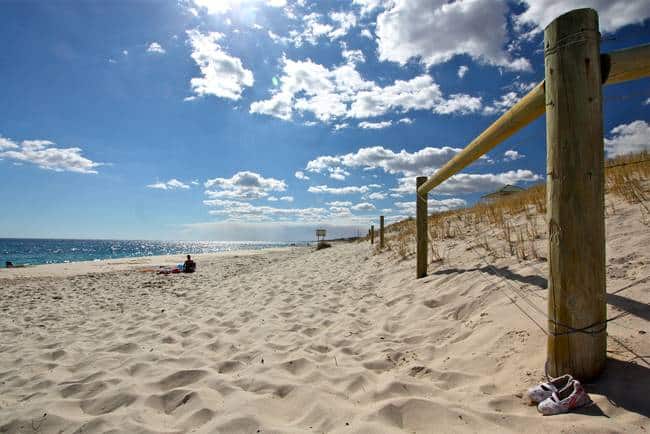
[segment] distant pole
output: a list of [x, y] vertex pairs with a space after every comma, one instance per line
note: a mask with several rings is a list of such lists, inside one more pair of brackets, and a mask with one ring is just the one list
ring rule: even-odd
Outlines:
[[545, 58], [545, 83], [547, 150], [547, 188], [549, 235], [549, 302], [548, 374], [554, 376], [569, 373], [581, 380], [588, 380], [598, 376], [605, 367], [606, 355], [606, 307], [604, 199], [604, 162], [602, 92], [598, 15], [593, 9], [578, 9], [556, 18], [545, 30], [544, 38]]
[[427, 233], [428, 201], [428, 194], [426, 193], [422, 194], [417, 191], [419, 187], [426, 182], [427, 178], [426, 176], [418, 176], [416, 179], [416, 242], [417, 272], [417, 278], [421, 278], [427, 276]]
[[380, 216], [380, 249], [383, 249], [384, 247], [384, 215]]
[[374, 225], [371, 225], [370, 232], [371, 245], [372, 244], [374, 244]]

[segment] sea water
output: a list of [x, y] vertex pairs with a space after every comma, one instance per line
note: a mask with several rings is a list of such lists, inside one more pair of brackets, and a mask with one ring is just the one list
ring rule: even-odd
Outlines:
[[15, 265], [23, 264], [30, 265], [111, 259], [145, 256], [170, 255], [178, 255], [180, 260], [187, 254], [195, 254], [257, 249], [295, 245], [306, 245], [306, 242], [271, 242], [237, 241], [232, 242], [216, 241], [160, 241], [126, 240], [91, 240], [69, 239], [22, 239], [0, 238], [0, 267], [4, 267], [6, 261], [10, 261]]

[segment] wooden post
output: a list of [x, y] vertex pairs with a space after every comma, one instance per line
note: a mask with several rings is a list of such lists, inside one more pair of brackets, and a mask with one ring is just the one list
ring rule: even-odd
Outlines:
[[[555, 376], [568, 373], [583, 381], [598, 376], [606, 364], [606, 322], [604, 194], [604, 159], [602, 97], [598, 17], [596, 11], [589, 9], [578, 9], [558, 17], [544, 31], [545, 61], [545, 91], [547, 147], [547, 190], [549, 233], [549, 302], [548, 375]], [[584, 332], [574, 332], [585, 327]]]
[[374, 225], [371, 225], [370, 232], [371, 245], [372, 244], [374, 244]]
[[418, 176], [416, 179], [416, 246], [417, 278], [421, 278], [427, 276], [427, 244], [428, 238], [427, 234], [428, 206], [428, 193], [423, 194], [418, 192], [419, 187], [426, 182], [427, 178], [426, 176]]
[[384, 247], [384, 215], [380, 216], [380, 249], [383, 249]]

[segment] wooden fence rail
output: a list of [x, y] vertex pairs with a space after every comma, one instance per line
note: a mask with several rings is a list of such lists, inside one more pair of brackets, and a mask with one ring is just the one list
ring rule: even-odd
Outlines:
[[[545, 81], [542, 81], [476, 138], [459, 153], [441, 168], [422, 185], [417, 190], [419, 194], [425, 194], [473, 162], [521, 129], [545, 113]], [[609, 85], [638, 79], [650, 76], [650, 43], [601, 55], [601, 66], [604, 85]]]
[[606, 351], [605, 235], [604, 226], [604, 159], [602, 105], [602, 86], [650, 76], [650, 44], [600, 55], [600, 37], [597, 12], [592, 9], [577, 9], [556, 18], [544, 31], [545, 65], [545, 78], [466, 147], [428, 179], [421, 177], [416, 178], [416, 244], [417, 278], [427, 274], [427, 194], [434, 188], [491, 150], [519, 130], [546, 112], [547, 159], [547, 207], [549, 232], [548, 374], [555, 376], [568, 373], [586, 381], [599, 375], [605, 365]]

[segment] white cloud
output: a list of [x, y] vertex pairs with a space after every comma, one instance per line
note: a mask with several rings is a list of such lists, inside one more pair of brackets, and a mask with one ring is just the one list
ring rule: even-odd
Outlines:
[[405, 112], [413, 110], [430, 110], [439, 114], [468, 114], [481, 110], [481, 98], [461, 94], [456, 94], [446, 97], [430, 76], [425, 74], [406, 80], [397, 80], [391, 85], [381, 87], [374, 82], [365, 80], [356, 69], [356, 65], [350, 62], [330, 69], [308, 59], [304, 61], [295, 61], [282, 57], [282, 72], [279, 88], [273, 88], [270, 99], [253, 102], [250, 107], [250, 112], [273, 116], [285, 120], [290, 120], [295, 112], [302, 113], [311, 113], [322, 122], [345, 117], [364, 118], [379, 116], [394, 110]]
[[278, 8], [285, 7], [287, 4], [286, 0], [247, 0], [245, 3], [240, 0], [192, 0], [193, 4], [198, 8], [210, 14], [216, 14], [220, 15], [225, 14], [235, 9], [249, 9], [253, 12], [258, 5], [265, 5]]
[[418, 76], [406, 81], [397, 79], [392, 86], [381, 87], [374, 84], [368, 89], [359, 91], [350, 107], [349, 116], [359, 118], [373, 117], [383, 115], [393, 110], [404, 112], [415, 110], [431, 110], [435, 113], [442, 114], [450, 114], [454, 113], [465, 114], [475, 112], [481, 108], [481, 98], [460, 94], [456, 94], [446, 98], [441, 91], [439, 85], [427, 74]]
[[189, 42], [193, 50], [191, 57], [199, 67], [202, 76], [191, 78], [192, 89], [197, 96], [213, 95], [222, 98], [236, 100], [240, 99], [244, 87], [251, 87], [254, 82], [253, 73], [244, 67], [240, 59], [229, 55], [217, 42], [223, 38], [223, 34], [216, 32], [202, 33], [194, 29], [187, 32]]
[[356, 211], [366, 211], [375, 210], [376, 208], [373, 204], [366, 202], [362, 203], [360, 203], [353, 206], [351, 208]]
[[287, 44], [290, 40], [290, 38], [281, 36], [275, 33], [270, 30], [268, 30], [268, 35], [271, 40], [276, 43]]
[[82, 149], [77, 147], [69, 148], [60, 148], [55, 146], [55, 143], [47, 140], [24, 140], [18, 143], [10, 139], [4, 138], [0, 136], [0, 158], [4, 158], [12, 160], [16, 163], [31, 163], [43, 169], [61, 172], [66, 171], [87, 174], [97, 174], [96, 168], [104, 164], [95, 162], [82, 156]]
[[294, 200], [293, 196], [283, 196], [279, 198], [278, 198], [274, 196], [271, 196], [267, 197], [267, 200], [272, 202], [283, 201], [288, 202], [290, 203], [294, 201]]
[[465, 65], [461, 65], [458, 70], [457, 73], [457, 74], [459, 78], [463, 78], [468, 71], [469, 69], [469, 67]]
[[374, 122], [370, 122], [364, 121], [359, 123], [358, 126], [363, 129], [381, 129], [389, 127], [392, 125], [392, 121], [388, 120], [389, 121]]
[[189, 185], [182, 182], [174, 178], [168, 181], [164, 182], [159, 182], [152, 184], [147, 185], [148, 188], [166, 190], [185, 189], [189, 189], [190, 187]]
[[365, 62], [365, 57], [362, 51], [357, 49], [351, 50], [347, 49], [343, 49], [345, 50], [342, 50], [342, 56], [346, 61], [348, 63], [361, 63]]
[[328, 168], [328, 169], [330, 173], [330, 178], [342, 181], [346, 179], [346, 177], [350, 175], [351, 174], [340, 167], [335, 167], [333, 168]]
[[[484, 192], [490, 192], [509, 184], [513, 185], [522, 182], [528, 183], [538, 181], [542, 179], [539, 175], [533, 173], [532, 171], [519, 169], [497, 174], [490, 173], [482, 174], [466, 174], [462, 173], [453, 176], [432, 190], [431, 194], [464, 194]], [[390, 190], [402, 194], [413, 194], [415, 191], [415, 179], [412, 177], [403, 177], [398, 180], [399, 186]]]
[[413, 124], [414, 122], [415, 121], [411, 118], [406, 117], [398, 120], [398, 123], [407, 124]]
[[272, 178], [265, 178], [261, 175], [257, 173], [248, 171], [242, 171], [237, 173], [230, 178], [216, 178], [207, 180], [204, 184], [206, 189], [205, 194], [212, 199], [222, 199], [253, 200], [263, 198], [268, 196], [271, 191], [281, 192], [286, 190], [286, 185], [285, 181]]
[[526, 156], [522, 154], [515, 150], [508, 150], [504, 152], [504, 160], [509, 161], [513, 161], [524, 158]]
[[290, 39], [296, 47], [300, 47], [306, 42], [315, 46], [321, 37], [326, 37], [331, 41], [338, 39], [346, 35], [350, 29], [356, 26], [357, 22], [356, 16], [353, 12], [335, 11], [328, 14], [330, 23], [323, 22], [324, 15], [314, 12], [307, 14], [302, 17], [303, 25], [302, 31], [293, 30], [289, 32]]
[[360, 33], [361, 36], [372, 40], [374, 38], [370, 30], [368, 29], [362, 29]]
[[[465, 200], [458, 198], [452, 198], [440, 200], [429, 198], [427, 202], [429, 213], [447, 211], [464, 207], [467, 205]], [[398, 211], [407, 215], [415, 215], [416, 211], [416, 205], [414, 199], [413, 201], [403, 202], [395, 202], [395, 207], [398, 208]]]
[[404, 64], [413, 58], [418, 58], [428, 66], [446, 62], [457, 55], [465, 54], [482, 63], [499, 66], [514, 70], [531, 70], [529, 60], [522, 58], [513, 58], [503, 48], [507, 38], [506, 16], [508, 12], [508, 6], [505, 0], [460, 0], [451, 3], [445, 0], [394, 0], [388, 4], [386, 10], [378, 15], [376, 31], [378, 38], [379, 59], [393, 61]]
[[330, 202], [326, 202], [327, 205], [334, 207], [347, 207], [352, 206], [352, 202], [348, 201], [334, 201]]
[[380, 168], [389, 173], [394, 174], [401, 173], [407, 175], [426, 174], [431, 172], [445, 163], [458, 153], [461, 149], [446, 147], [439, 148], [427, 147], [411, 153], [404, 150], [396, 152], [380, 146], [361, 148], [356, 152], [342, 155], [328, 156], [321, 156], [308, 162], [305, 171], [318, 173], [329, 168], [342, 166], [346, 167]]
[[319, 194], [324, 193], [328, 194], [341, 195], [367, 193], [370, 189], [366, 186], [357, 186], [335, 187], [329, 187], [326, 185], [321, 185], [317, 186], [312, 186], [308, 188], [308, 192], [313, 193]]
[[386, 0], [353, 0], [352, 3], [359, 6], [361, 10], [362, 15], [366, 15], [372, 12], [376, 9], [382, 7], [386, 3]]
[[224, 200], [206, 200], [203, 204], [217, 208], [209, 211], [209, 215], [223, 216], [233, 220], [238, 220], [261, 221], [275, 219], [292, 219], [312, 221], [321, 220], [327, 211], [322, 208], [282, 208], [267, 206], [260, 206], [251, 204], [247, 202]]
[[331, 12], [329, 15], [330, 19], [338, 25], [328, 36], [333, 40], [345, 36], [351, 28], [355, 27], [357, 23], [356, 16], [353, 12]]
[[315, 46], [318, 39], [328, 35], [335, 30], [331, 24], [325, 24], [320, 21], [322, 15], [314, 12], [303, 16], [304, 28], [302, 32], [290, 32], [294, 45], [300, 47], [305, 41]]
[[150, 53], [162, 54], [166, 54], [166, 50], [157, 42], [151, 42], [146, 51]]
[[344, 122], [344, 123], [333, 124], [335, 125], [333, 126], [335, 131], [338, 131], [349, 127], [349, 124]]
[[452, 94], [447, 100], [443, 100], [433, 107], [433, 112], [439, 114], [470, 114], [479, 111], [481, 107], [481, 99], [479, 98], [463, 94]]
[[643, 103], [643, 105], [650, 105], [650, 97], [646, 99]]
[[555, 18], [571, 10], [579, 8], [592, 8], [598, 10], [600, 30], [607, 32], [612, 32], [629, 24], [640, 24], [646, 19], [650, 17], [650, 3], [646, 0], [522, 0], [528, 5], [528, 9], [516, 18], [517, 22], [521, 24], [530, 24], [534, 26], [534, 31], [540, 32]]
[[632, 153], [636, 153], [644, 151], [650, 151], [650, 124], [642, 120], [637, 120], [627, 124], [621, 124], [612, 129], [610, 133], [611, 138], [604, 138], [605, 147], [608, 157], [612, 157]]
[[294, 174], [297, 179], [302, 180], [309, 180], [310, 178], [302, 171], [296, 171], [295, 174]]
[[0, 151], [8, 149], [14, 149], [19, 148], [19, 145], [17, 144], [13, 141], [4, 137], [0, 136]]
[[368, 195], [368, 199], [373, 200], [382, 200], [386, 198], [386, 194], [379, 192], [373, 192]]
[[499, 114], [506, 111], [515, 104], [520, 99], [517, 93], [512, 91], [503, 95], [498, 99], [493, 101], [491, 105], [483, 107], [483, 115], [489, 115]]

